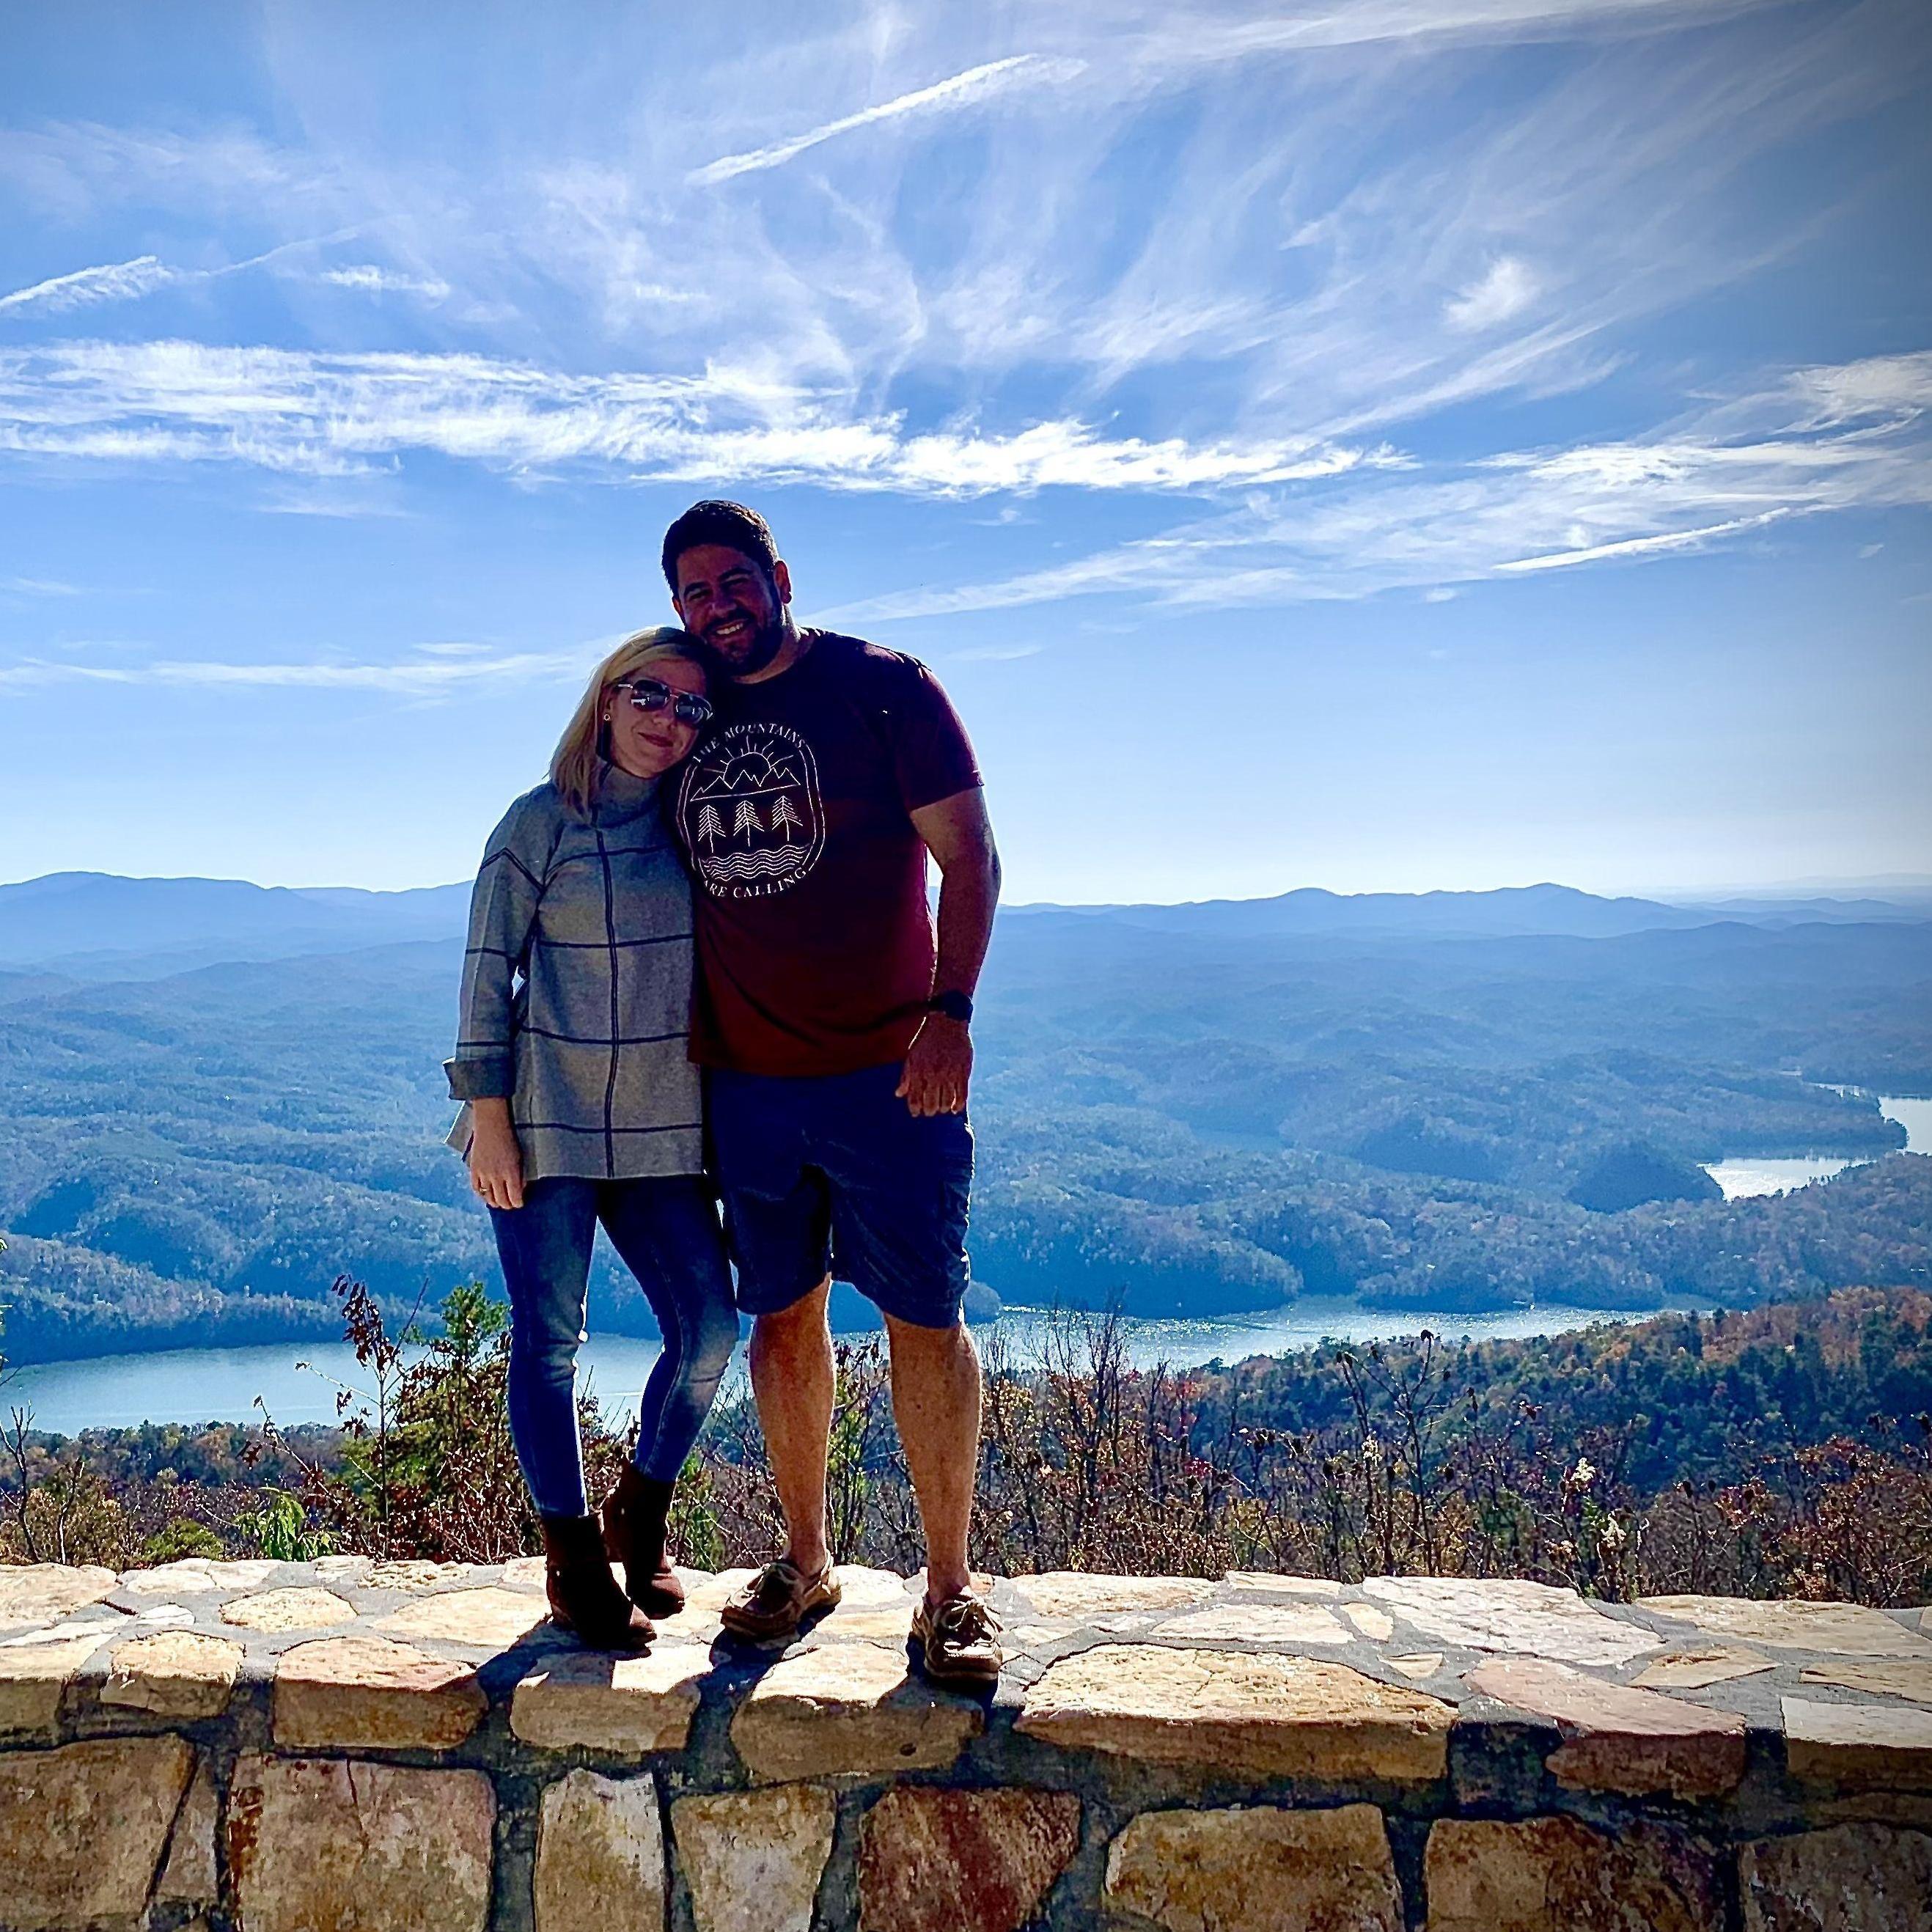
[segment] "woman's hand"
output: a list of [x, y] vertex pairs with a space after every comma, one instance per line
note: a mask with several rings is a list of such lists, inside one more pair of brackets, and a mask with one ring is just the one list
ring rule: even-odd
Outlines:
[[472, 1101], [472, 1134], [467, 1161], [474, 1190], [492, 1208], [518, 1209], [524, 1204], [523, 1162], [507, 1100], [496, 1097]]

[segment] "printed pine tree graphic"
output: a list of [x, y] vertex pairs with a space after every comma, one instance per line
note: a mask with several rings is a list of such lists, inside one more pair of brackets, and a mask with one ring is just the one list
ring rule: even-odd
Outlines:
[[735, 836], [742, 831], [749, 834], [763, 830], [753, 800], [748, 799], [740, 800], [736, 806], [731, 835]]
[[724, 836], [722, 820], [714, 804], [707, 802], [703, 806], [700, 814], [696, 836], [699, 842], [705, 845], [708, 850], [715, 850], [716, 843]]
[[802, 823], [788, 795], [782, 793], [773, 804], [771, 814], [771, 830], [782, 836], [784, 844], [789, 846], [791, 831], [794, 828], [802, 829]]

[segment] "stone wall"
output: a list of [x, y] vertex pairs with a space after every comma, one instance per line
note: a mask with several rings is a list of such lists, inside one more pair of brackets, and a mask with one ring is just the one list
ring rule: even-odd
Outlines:
[[583, 1652], [545, 1623], [537, 1564], [476, 1569], [340, 1558], [304, 1566], [193, 1561], [144, 1571], [0, 1568], [0, 1926], [19, 1932], [97, 1928], [232, 1932], [1010, 1932], [1024, 1926], [1268, 1932], [1902, 1932], [1932, 1927], [1932, 1624], [1922, 1612], [1684, 1597], [1606, 1606], [1528, 1583], [1374, 1578], [1357, 1587], [1259, 1574], [1202, 1581], [1052, 1574], [998, 1582], [1013, 1661], [989, 1700], [932, 1694], [910, 1672], [905, 1636], [917, 1581], [852, 1569], [841, 1609], [792, 1646], [745, 1651], [720, 1638], [716, 1607], [745, 1573], [688, 1576], [692, 1601], [649, 1654], [616, 1661]]

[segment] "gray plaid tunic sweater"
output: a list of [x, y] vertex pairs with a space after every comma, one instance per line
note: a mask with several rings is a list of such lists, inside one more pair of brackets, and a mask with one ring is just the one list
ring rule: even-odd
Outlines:
[[[472, 896], [457, 1051], [445, 1065], [453, 1099], [508, 1098], [528, 1180], [558, 1176], [626, 1179], [698, 1173], [703, 1170], [699, 1074], [686, 1055], [694, 951], [689, 882], [660, 810], [657, 780], [642, 780], [604, 765], [592, 817], [578, 817], [548, 782], [517, 800], [490, 838]], [[467, 1153], [471, 1111], [464, 1106], [448, 1144]]]

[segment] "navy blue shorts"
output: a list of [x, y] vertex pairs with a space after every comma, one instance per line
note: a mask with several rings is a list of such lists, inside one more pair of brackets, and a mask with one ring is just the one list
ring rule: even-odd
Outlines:
[[917, 1326], [945, 1329], [957, 1323], [969, 1276], [964, 1246], [973, 1156], [972, 1132], [963, 1114], [915, 1118], [896, 1091], [902, 1068], [897, 1064], [835, 1076], [774, 1077], [713, 1069], [706, 1073], [706, 1124], [733, 1258], [738, 1269], [737, 1306], [754, 1316], [790, 1306], [830, 1274], [856, 1287], [888, 1316]]

